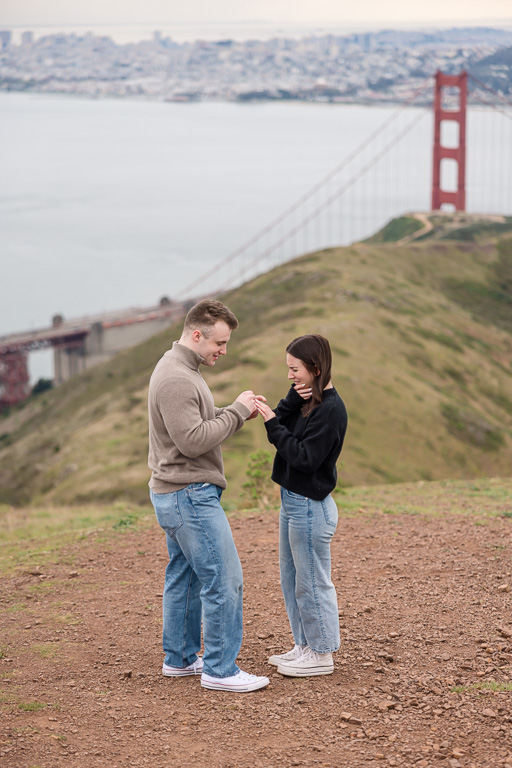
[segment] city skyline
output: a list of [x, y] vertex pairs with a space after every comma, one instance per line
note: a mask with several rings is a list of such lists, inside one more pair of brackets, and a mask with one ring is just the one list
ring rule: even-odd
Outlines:
[[512, 26], [512, 5], [509, 0], [488, 0], [483, 10], [480, 0], [452, 0], [449, 4], [442, 0], [433, 0], [428, 4], [414, 5], [408, 0], [390, 0], [384, 8], [379, 0], [362, 0], [348, 9], [335, 0], [317, 0], [313, 2], [297, 2], [293, 0], [259, 0], [258, 4], [234, 0], [216, 0], [213, 13], [211, 0], [191, 0], [185, 5], [171, 4], [165, 0], [76, 0], [71, 4], [66, 0], [47, 0], [43, 5], [37, 0], [3, 0], [0, 9], [0, 27], [76, 26], [141, 25], [205, 25], [212, 24], [217, 26], [239, 24], [251, 26], [279, 24], [287, 26], [356, 26], [368, 28], [402, 26], [406, 25], [419, 27], [466, 26], [493, 24]]

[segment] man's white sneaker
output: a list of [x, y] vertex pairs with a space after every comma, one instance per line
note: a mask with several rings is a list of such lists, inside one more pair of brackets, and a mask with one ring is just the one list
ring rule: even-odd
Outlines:
[[293, 661], [297, 659], [300, 655], [308, 649], [308, 646], [303, 646], [295, 645], [293, 649], [285, 653], [272, 655], [268, 660], [268, 664], [272, 665], [277, 667], [280, 663]]
[[304, 652], [295, 660], [280, 663], [277, 668], [278, 673], [287, 676], [293, 676], [298, 677], [307, 676], [328, 675], [333, 673], [334, 669], [333, 657], [331, 653], [320, 654], [307, 647]]
[[203, 667], [203, 661], [201, 657], [199, 657], [192, 664], [186, 667], [175, 667], [167, 665], [164, 662], [162, 669], [162, 673], [164, 676], [177, 677], [195, 675], [201, 674]]
[[203, 672], [201, 678], [201, 686], [213, 690], [222, 690], [234, 692], [250, 692], [267, 686], [270, 681], [267, 677], [253, 675], [240, 670], [237, 674], [224, 678], [212, 677]]

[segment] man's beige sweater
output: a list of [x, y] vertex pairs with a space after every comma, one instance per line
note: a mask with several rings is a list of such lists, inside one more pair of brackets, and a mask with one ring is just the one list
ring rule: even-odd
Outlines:
[[157, 364], [150, 379], [148, 403], [149, 413], [149, 450], [148, 463], [152, 473], [149, 486], [156, 493], [169, 493], [183, 488], [192, 483], [211, 483], [226, 489], [221, 443], [241, 428], [250, 413], [248, 408], [238, 401], [224, 408], [216, 408], [210, 391], [198, 369], [204, 358], [184, 345], [174, 342], [172, 349], [166, 352]]

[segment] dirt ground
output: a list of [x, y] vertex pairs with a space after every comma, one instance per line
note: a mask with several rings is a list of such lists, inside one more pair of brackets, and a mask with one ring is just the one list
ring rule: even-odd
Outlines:
[[270, 675], [270, 687], [253, 693], [235, 694], [202, 689], [198, 677], [171, 679], [161, 676], [160, 602], [166, 558], [163, 534], [153, 522], [101, 541], [93, 537], [62, 550], [55, 563], [3, 579], [0, 608], [3, 628], [1, 642], [0, 762], [3, 768], [33, 768], [123, 766], [237, 768], [296, 766], [355, 768], [362, 766], [512, 768], [512, 710], [511, 519], [496, 517], [481, 523], [470, 517], [371, 514], [362, 510], [358, 516], [342, 518], [333, 545], [333, 577], [338, 592], [342, 641], [332, 676], [304, 679], [284, 678], [265, 663], [270, 654], [290, 649], [292, 643], [279, 585], [277, 513], [271, 512], [231, 519], [245, 577], [245, 634], [239, 664], [249, 672]]

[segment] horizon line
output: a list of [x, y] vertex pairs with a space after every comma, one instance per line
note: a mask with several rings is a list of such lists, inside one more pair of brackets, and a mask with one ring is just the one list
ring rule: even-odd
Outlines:
[[412, 30], [419, 28], [445, 29], [449, 28], [462, 29], [499, 24], [512, 25], [512, 16], [507, 17], [462, 21], [455, 20], [442, 22], [436, 21], [398, 21], [389, 27], [385, 25], [390, 23], [383, 20], [370, 22], [362, 21], [347, 22], [343, 21], [290, 21], [285, 20], [273, 21], [263, 19], [259, 20], [239, 20], [233, 19], [220, 21], [212, 20], [198, 22], [193, 20], [175, 22], [162, 20], [158, 21], [107, 21], [54, 22], [34, 23], [30, 22], [18, 23], [3, 23], [0, 19], [0, 26], [12, 28], [31, 28], [66, 27], [86, 27], [90, 26], [111, 27], [154, 27], [159, 25], [166, 27], [195, 27], [236, 25], [244, 26], [303, 27], [327, 27], [350, 28], [356, 26], [369, 26], [373, 29], [378, 27], [385, 31], [392, 30], [398, 27], [402, 28], [406, 26]]

